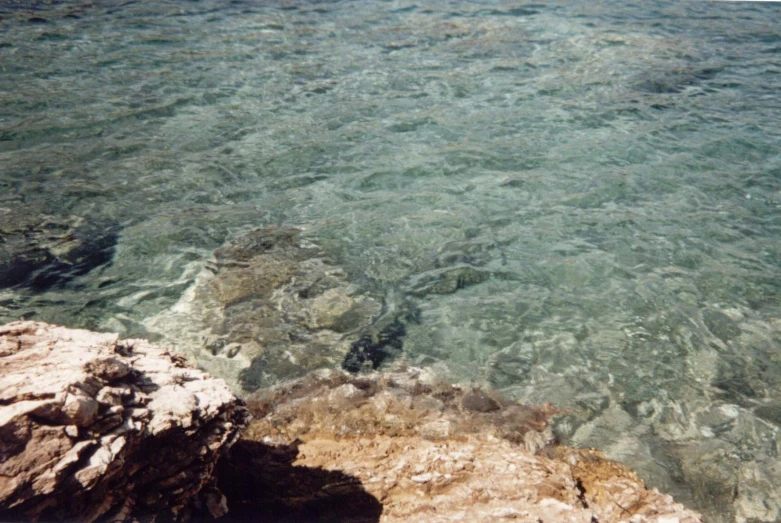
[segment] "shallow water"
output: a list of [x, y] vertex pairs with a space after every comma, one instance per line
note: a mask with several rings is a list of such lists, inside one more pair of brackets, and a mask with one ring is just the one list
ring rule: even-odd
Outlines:
[[781, 12], [774, 4], [690, 2], [403, 2], [225, 2], [2, 2], [0, 8], [0, 209], [4, 214], [87, 222], [110, 232], [112, 262], [0, 291], [0, 320], [26, 318], [148, 336], [144, 321], [175, 305], [218, 246], [251, 228], [280, 224], [299, 227], [368, 294], [405, 293], [427, 272], [466, 264], [491, 277], [448, 294], [414, 295], [421, 322], [408, 324], [404, 347], [409, 362], [437, 366], [454, 379], [496, 387], [512, 397], [560, 406], [557, 432], [569, 444], [595, 446], [638, 470], [648, 482], [705, 512], [710, 521], [781, 520], [781, 304], [781, 146]]

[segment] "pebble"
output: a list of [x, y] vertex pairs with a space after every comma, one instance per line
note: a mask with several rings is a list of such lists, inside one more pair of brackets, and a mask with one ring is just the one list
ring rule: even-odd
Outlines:
[[433, 477], [434, 476], [430, 473], [424, 473], [426, 474], [421, 474], [413, 476], [409, 479], [417, 483], [426, 483], [430, 481]]

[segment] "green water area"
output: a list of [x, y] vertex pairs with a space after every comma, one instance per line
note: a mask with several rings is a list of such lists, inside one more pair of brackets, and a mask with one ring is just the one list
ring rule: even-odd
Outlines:
[[244, 395], [315, 369], [340, 366], [356, 373], [400, 362], [431, 368], [448, 380], [496, 390], [515, 400], [556, 405], [555, 434], [566, 445], [598, 448], [714, 522], [781, 522], [781, 109], [781, 8], [776, 3], [451, 0], [99, 1], [0, 1], [0, 322], [29, 319], [141, 337], [175, 347]]

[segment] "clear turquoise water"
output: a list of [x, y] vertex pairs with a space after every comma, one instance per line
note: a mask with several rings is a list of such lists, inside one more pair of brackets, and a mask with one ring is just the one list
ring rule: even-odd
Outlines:
[[405, 347], [410, 362], [437, 366], [454, 379], [495, 387], [514, 397], [562, 407], [556, 431], [568, 444], [596, 446], [640, 471], [649, 483], [704, 511], [712, 521], [781, 520], [781, 300], [781, 8], [769, 3], [432, 1], [204, 2], [2, 2], [0, 6], [0, 209], [116, 224], [119, 235], [112, 263], [48, 290], [14, 288], [0, 291], [0, 321], [28, 318], [144, 336], [145, 320], [175, 305], [216, 247], [250, 228], [276, 224], [299, 226], [369, 292], [399, 287], [425, 271], [465, 263], [492, 272], [491, 280], [450, 294], [419, 297], [421, 324], [409, 326]]

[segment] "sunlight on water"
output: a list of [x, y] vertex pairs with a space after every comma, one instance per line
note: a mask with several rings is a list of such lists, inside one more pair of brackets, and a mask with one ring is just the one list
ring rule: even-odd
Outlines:
[[199, 2], [0, 3], [0, 263], [2, 320], [29, 318], [175, 342], [158, 320], [176, 308], [217, 248], [254, 228], [282, 225], [303, 228], [303, 241], [321, 247], [330, 264], [343, 269], [350, 286], [379, 303], [392, 295], [415, 309], [418, 319], [405, 325], [404, 356], [415, 365], [434, 365], [453, 380], [491, 386], [517, 399], [554, 404], [562, 409], [556, 431], [567, 444], [597, 447], [639, 471], [649, 482], [718, 521], [781, 520], [781, 300], [781, 212], [781, 28], [774, 6], [742, 3], [466, 2], [252, 2], [204, 0]]

